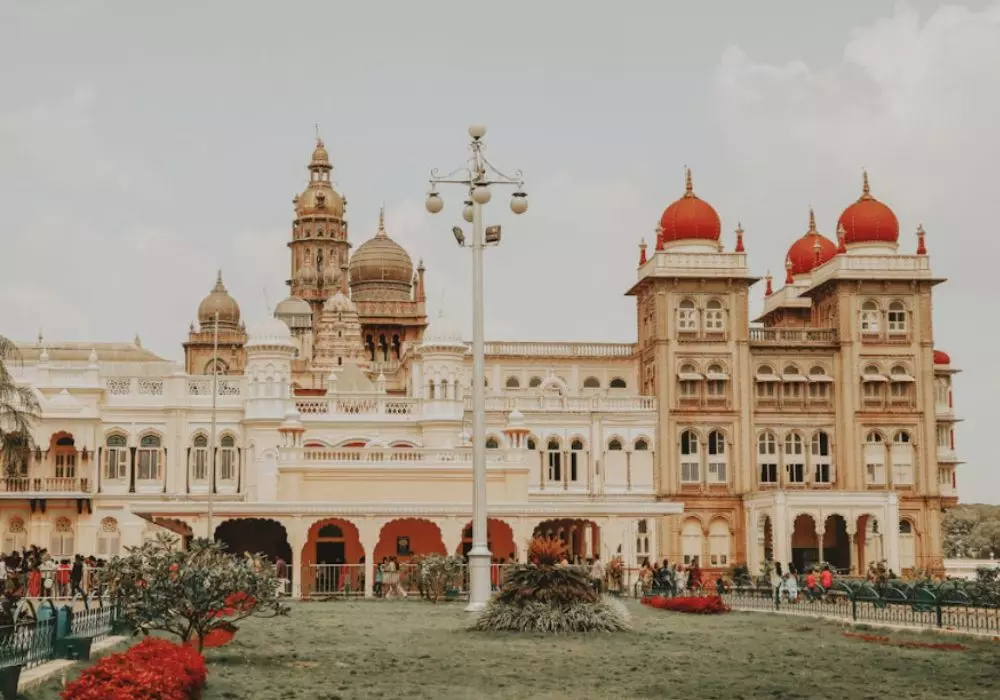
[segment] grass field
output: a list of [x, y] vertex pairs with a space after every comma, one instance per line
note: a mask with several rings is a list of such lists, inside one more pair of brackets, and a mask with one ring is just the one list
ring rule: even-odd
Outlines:
[[[208, 652], [209, 676], [204, 700], [349, 700], [419, 698], [440, 700], [613, 699], [689, 699], [792, 698], [851, 700], [890, 697], [921, 699], [996, 698], [999, 679], [1000, 642], [908, 632], [872, 631], [896, 641], [957, 642], [969, 646], [965, 652], [892, 647], [844, 637], [845, 626], [797, 617], [742, 613], [719, 616], [692, 616], [653, 610], [629, 602], [635, 631], [616, 635], [564, 637], [510, 634], [491, 636], [466, 630], [469, 618], [459, 605], [414, 602], [356, 602], [295, 604], [288, 619], [244, 621], [232, 645]], [[58, 697], [58, 681], [27, 693], [29, 700], [53, 700]]]

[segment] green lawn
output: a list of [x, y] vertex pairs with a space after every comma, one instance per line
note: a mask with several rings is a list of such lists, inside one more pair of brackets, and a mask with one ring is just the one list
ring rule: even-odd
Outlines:
[[[226, 648], [208, 651], [209, 677], [204, 700], [300, 700], [432, 698], [438, 700], [614, 699], [686, 699], [793, 698], [859, 700], [866, 698], [996, 698], [1000, 643], [963, 637], [901, 632], [870, 631], [897, 640], [941, 641], [966, 644], [970, 650], [957, 652], [889, 647], [843, 637], [844, 626], [798, 617], [743, 613], [704, 617], [657, 611], [629, 602], [635, 628], [630, 634], [554, 638], [536, 635], [507, 634], [491, 636], [467, 630], [468, 617], [459, 605], [405, 601], [297, 603], [288, 619], [244, 621], [235, 641]], [[52, 700], [58, 696], [57, 682], [25, 695], [32, 700]]]

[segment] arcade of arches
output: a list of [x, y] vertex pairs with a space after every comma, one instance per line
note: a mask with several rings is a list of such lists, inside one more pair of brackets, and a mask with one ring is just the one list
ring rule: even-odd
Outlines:
[[[335, 575], [334, 587], [350, 585], [355, 592], [362, 588], [370, 595], [374, 563], [393, 556], [402, 566], [421, 555], [449, 553], [462, 556], [472, 548], [472, 522], [452, 518], [402, 517], [398, 518], [346, 517], [319, 518], [313, 521], [300, 517], [279, 517], [252, 517], [224, 519], [215, 529], [215, 537], [234, 552], [260, 552], [276, 561], [280, 558], [286, 565], [293, 595], [310, 594], [321, 575]], [[602, 528], [594, 521], [569, 518], [552, 519], [541, 522], [516, 519], [512, 523], [500, 518], [488, 518], [488, 544], [496, 560], [523, 561], [528, 540], [533, 536], [551, 536], [565, 541], [569, 557], [588, 558], [611, 546], [601, 540]], [[332, 564], [347, 567], [335, 574], [328, 574], [333, 568]], [[323, 581], [322, 589], [329, 589], [331, 581]]]
[[[813, 514], [799, 513], [793, 521], [790, 536], [790, 561], [800, 573], [823, 561], [840, 570], [863, 574], [871, 563], [885, 560], [891, 545], [888, 541], [889, 534], [877, 516], [866, 513], [849, 520], [839, 514], [829, 514], [822, 523]], [[911, 521], [903, 517], [898, 524], [899, 573], [917, 567], [917, 533]], [[776, 555], [774, 526], [770, 516], [764, 515], [758, 520], [757, 561], [774, 561]]]

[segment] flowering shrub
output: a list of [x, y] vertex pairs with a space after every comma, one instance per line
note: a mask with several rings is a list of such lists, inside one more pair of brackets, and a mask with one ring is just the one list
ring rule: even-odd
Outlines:
[[204, 657], [194, 648], [177, 645], [161, 638], [147, 637], [126, 652], [104, 657], [85, 671], [62, 691], [61, 700], [199, 700], [205, 684], [207, 674]]
[[654, 608], [678, 612], [694, 614], [722, 614], [730, 611], [719, 596], [670, 597], [656, 596], [647, 596], [642, 599], [642, 603]]
[[418, 587], [424, 597], [435, 603], [444, 596], [449, 588], [456, 588], [461, 584], [463, 573], [463, 560], [458, 557], [433, 554], [422, 558], [419, 563], [419, 577], [420, 583]]
[[175, 548], [175, 539], [165, 534], [139, 547], [129, 547], [125, 556], [113, 558], [100, 572], [108, 589], [112, 602], [120, 607], [124, 620], [134, 629], [145, 633], [156, 630], [175, 634], [183, 643], [195, 638], [199, 650], [204, 647], [205, 639], [217, 628], [225, 631], [212, 637], [216, 640], [232, 635], [232, 623], [251, 616], [263, 617], [287, 614], [288, 609], [279, 602], [276, 571], [273, 564], [260, 556], [237, 556], [227, 553], [224, 545], [204, 539], [193, 540], [186, 551]]

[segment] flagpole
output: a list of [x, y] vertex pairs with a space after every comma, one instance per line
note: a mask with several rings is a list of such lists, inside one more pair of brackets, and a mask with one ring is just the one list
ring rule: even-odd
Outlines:
[[216, 312], [214, 318], [213, 346], [211, 422], [209, 446], [210, 454], [210, 469], [207, 514], [207, 536], [209, 540], [214, 540], [214, 496], [216, 480], [215, 476], [216, 464], [217, 403], [218, 385], [218, 350], [219, 328], [219, 313]]

